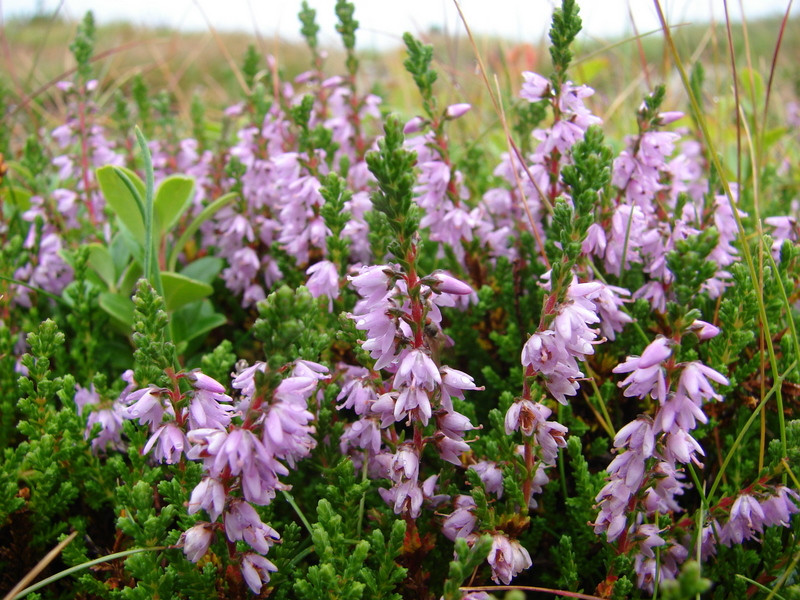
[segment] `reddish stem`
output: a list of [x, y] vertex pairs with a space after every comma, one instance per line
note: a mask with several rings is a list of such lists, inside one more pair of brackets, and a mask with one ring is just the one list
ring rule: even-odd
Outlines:
[[90, 185], [88, 173], [89, 168], [88, 159], [88, 149], [86, 131], [86, 118], [85, 91], [81, 91], [80, 98], [78, 103], [79, 119], [79, 127], [81, 151], [81, 167], [86, 206], [88, 211], [91, 225], [96, 227], [96, 216], [90, 193]]

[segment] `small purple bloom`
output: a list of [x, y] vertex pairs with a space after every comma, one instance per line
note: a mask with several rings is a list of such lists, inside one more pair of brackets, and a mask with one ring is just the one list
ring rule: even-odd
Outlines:
[[224, 509], [226, 498], [225, 490], [223, 484], [217, 479], [210, 477], [204, 477], [197, 485], [192, 492], [188, 505], [188, 514], [193, 514], [201, 509], [205, 509], [213, 522], [217, 519]]
[[155, 450], [153, 456], [156, 461], [168, 464], [174, 464], [180, 461], [181, 454], [188, 448], [189, 444], [185, 434], [174, 422], [168, 422], [158, 428], [148, 441], [142, 450], [142, 454], [146, 454], [155, 446]]
[[501, 582], [505, 585], [509, 585], [512, 579], [520, 572], [532, 566], [532, 560], [527, 550], [516, 540], [512, 540], [501, 534], [494, 534], [493, 541], [487, 560], [492, 569], [492, 579], [497, 583]]
[[243, 556], [241, 568], [243, 578], [254, 594], [259, 594], [264, 583], [268, 583], [270, 579], [269, 573], [277, 571], [277, 567], [266, 558], [257, 554], [248, 553]]
[[214, 537], [212, 526], [208, 523], [200, 523], [192, 527], [182, 534], [178, 544], [183, 544], [184, 552], [189, 560], [196, 563], [205, 555]]
[[446, 109], [445, 114], [446, 118], [451, 119], [456, 119], [462, 116], [468, 112], [472, 108], [471, 104], [467, 103], [456, 103], [458, 104], [449, 105]]

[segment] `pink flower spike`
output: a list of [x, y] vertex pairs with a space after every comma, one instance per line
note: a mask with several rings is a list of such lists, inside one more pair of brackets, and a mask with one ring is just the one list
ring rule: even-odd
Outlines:
[[468, 112], [472, 108], [470, 104], [466, 103], [459, 103], [448, 106], [445, 113], [446, 118], [451, 119], [456, 119], [462, 116]]

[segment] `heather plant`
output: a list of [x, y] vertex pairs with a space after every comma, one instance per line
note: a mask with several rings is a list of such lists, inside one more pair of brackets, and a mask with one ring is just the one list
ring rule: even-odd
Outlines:
[[[653, 81], [622, 126], [604, 112], [603, 97], [581, 80], [575, 41], [582, 25], [576, 1], [564, 0], [552, 17], [548, 71], [514, 73], [510, 96], [491, 84], [476, 45], [488, 106], [445, 97], [434, 48], [406, 33], [404, 69], [419, 99], [412, 109], [388, 106], [361, 70], [354, 4], [338, 0], [335, 9], [343, 49], [342, 73], [332, 74], [313, 8], [304, 2], [299, 17], [310, 58], [308, 70], [290, 78], [279, 59], [248, 48], [239, 70], [240, 90], [217, 115], [196, 95], [182, 115], [170, 93], [153, 93], [142, 76], [110, 95], [94, 64], [96, 28], [90, 13], [70, 46], [77, 68], [57, 89], [64, 109], [58, 126], [23, 139], [0, 132], [5, 164], [0, 174], [0, 585], [9, 598], [444, 598], [448, 600], [556, 596], [587, 598], [800, 597], [797, 573], [800, 451], [798, 299], [797, 156], [789, 129], [773, 130], [776, 119], [796, 120], [796, 107], [775, 117], [768, 108], [775, 80], [746, 70], [726, 120], [736, 124], [737, 149], [711, 135], [702, 63], [688, 74], [665, 21], [665, 45], [683, 84], [674, 91]], [[491, 103], [498, 133], [463, 142], [469, 121], [483, 116]], [[0, 108], [12, 115], [3, 86]]]

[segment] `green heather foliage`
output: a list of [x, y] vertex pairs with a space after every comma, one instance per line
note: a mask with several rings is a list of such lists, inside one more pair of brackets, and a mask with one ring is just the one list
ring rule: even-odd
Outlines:
[[[582, 39], [578, 0], [563, 0], [552, 16], [548, 64], [523, 67], [494, 40], [448, 65], [441, 39], [404, 35], [402, 57], [387, 52], [383, 66], [357, 48], [358, 19], [354, 2], [336, 0], [339, 49], [325, 48], [313, 3], [303, 2], [298, 24], [306, 46], [285, 56], [263, 55], [261, 45], [241, 45], [241, 65], [207, 66], [214, 89], [161, 83], [156, 72], [117, 73], [91, 12], [77, 27], [68, 48], [74, 68], [59, 85], [32, 91], [0, 71], [0, 443], [0, 595], [15, 598], [137, 600], [227, 598], [516, 600], [544, 597], [691, 599], [800, 598], [800, 170], [798, 78], [778, 45], [797, 23], [754, 24], [746, 46], [742, 26], [704, 37], [719, 53], [687, 46], [684, 27], [602, 48]], [[38, 574], [28, 575], [59, 543]]]

